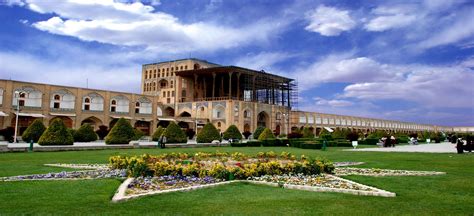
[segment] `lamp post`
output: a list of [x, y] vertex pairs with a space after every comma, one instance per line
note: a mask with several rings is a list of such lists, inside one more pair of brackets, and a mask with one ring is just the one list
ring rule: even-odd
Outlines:
[[19, 115], [20, 107], [20, 97], [23, 92], [21, 91], [15, 91], [14, 94], [17, 95], [17, 103], [16, 116], [15, 127], [14, 138], [14, 142], [17, 143], [18, 141], [17, 142], [18, 126]]

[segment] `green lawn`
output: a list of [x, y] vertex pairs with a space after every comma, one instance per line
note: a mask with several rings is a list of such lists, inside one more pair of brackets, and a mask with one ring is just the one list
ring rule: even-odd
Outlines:
[[334, 161], [362, 161], [367, 163], [358, 167], [367, 167], [448, 172], [447, 175], [419, 177], [371, 177], [353, 176], [349, 179], [396, 193], [398, 197], [392, 198], [359, 196], [335, 193], [320, 193], [292, 190], [240, 183], [189, 192], [181, 192], [145, 197], [121, 203], [111, 203], [110, 199], [121, 182], [115, 179], [64, 181], [0, 182], [0, 215], [14, 214], [127, 214], [216, 215], [228, 214], [259, 215], [315, 215], [319, 214], [354, 215], [472, 215], [474, 211], [474, 154], [391, 153], [377, 152], [345, 152], [338, 148], [332, 148], [328, 151], [298, 149], [281, 147], [243, 148], [227, 148], [163, 149], [113, 150], [31, 153], [12, 153], [0, 154], [0, 176], [6, 176], [60, 171], [65, 169], [42, 166], [46, 163], [106, 163], [109, 156], [119, 154], [133, 155], [146, 153], [153, 154], [176, 151], [185, 152], [208, 151], [239, 151], [248, 154], [255, 154], [260, 151], [288, 151], [293, 153], [324, 157]]

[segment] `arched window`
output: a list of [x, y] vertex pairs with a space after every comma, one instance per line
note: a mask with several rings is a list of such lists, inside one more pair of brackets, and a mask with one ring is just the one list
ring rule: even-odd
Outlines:
[[140, 113], [140, 102], [136, 102], [135, 107], [135, 113]]
[[180, 70], [183, 70], [183, 66], [180, 66]]
[[111, 103], [112, 105], [116, 105], [116, 100], [112, 100]]
[[54, 100], [60, 100], [60, 95], [54, 95]]
[[217, 128], [218, 126], [220, 129], [221, 125], [221, 122], [218, 122], [217, 124]]
[[184, 99], [186, 96], [186, 90], [182, 90], [181, 95]]
[[84, 110], [90, 110], [90, 97], [89, 99], [88, 97], [84, 99]]
[[55, 109], [59, 109], [60, 107], [60, 95], [54, 95], [54, 99], [53, 108]]
[[111, 111], [110, 109], [111, 112], [116, 112], [116, 104], [117, 104], [116, 100], [112, 100], [111, 103], [111, 109], [110, 107]]

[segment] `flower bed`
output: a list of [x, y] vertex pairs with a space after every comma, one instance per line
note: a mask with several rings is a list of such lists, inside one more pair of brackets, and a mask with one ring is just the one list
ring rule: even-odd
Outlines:
[[62, 180], [83, 179], [87, 179], [110, 178], [121, 178], [126, 177], [126, 170], [121, 170], [117, 169], [113, 170], [107, 169], [102, 169], [100, 170], [76, 171], [68, 172], [64, 171], [56, 173], [38, 174], [28, 175], [24, 175], [0, 178], [0, 181], [12, 181], [33, 180]]
[[438, 175], [447, 174], [443, 172], [423, 171], [418, 171], [396, 170], [385, 169], [369, 168], [352, 168], [349, 167], [345, 168], [335, 168], [335, 175], [340, 176], [354, 175], [371, 176], [419, 176], [434, 175]]
[[125, 192], [126, 195], [141, 194], [151, 191], [166, 190], [184, 188], [190, 187], [217, 183], [222, 181], [222, 180], [210, 177], [198, 178], [200, 177], [178, 176], [162, 176], [158, 177], [141, 177], [135, 178], [129, 183]]
[[164, 154], [155, 156], [147, 155], [128, 157], [118, 156], [114, 156], [109, 159], [111, 168], [116, 169], [126, 169], [129, 177], [150, 176], [164, 176], [168, 175], [177, 176], [191, 176], [203, 178], [208, 176], [224, 180], [245, 179], [252, 177], [267, 175], [277, 175], [293, 173], [297, 174], [314, 175], [322, 173], [332, 173], [334, 169], [332, 162], [325, 160], [319, 160], [307, 157], [303, 155], [298, 159], [290, 153], [283, 152], [279, 155], [273, 152], [260, 152], [256, 156], [251, 157], [239, 152], [231, 153], [222, 152], [210, 153], [200, 152], [193, 155], [189, 155], [185, 153], [178, 153]]

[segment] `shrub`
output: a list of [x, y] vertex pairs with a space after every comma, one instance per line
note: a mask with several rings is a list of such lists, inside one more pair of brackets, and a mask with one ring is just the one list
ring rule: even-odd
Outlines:
[[258, 139], [260, 135], [265, 129], [265, 127], [260, 126], [258, 127], [257, 127], [253, 134], [253, 138], [256, 139]]
[[164, 132], [164, 128], [162, 126], [158, 126], [158, 127], [154, 133], [153, 132], [152, 139], [154, 141], [158, 141], [163, 133]]
[[74, 141], [74, 139], [70, 132], [68, 130], [64, 123], [61, 119], [55, 119], [57, 120], [53, 120], [51, 124], [41, 136], [38, 142], [39, 145], [73, 145]]
[[298, 132], [294, 132], [294, 131], [290, 133], [289, 133], [287, 137], [288, 137], [288, 139], [298, 138], [302, 138], [303, 136], [304, 135]]
[[107, 126], [103, 125], [101, 125], [97, 131], [96, 129], [96, 134], [98, 135], [100, 140], [102, 140], [108, 135], [109, 131]]
[[78, 130], [74, 132], [73, 136], [75, 141], [78, 142], [87, 142], [96, 141], [97, 139], [97, 135], [94, 131], [93, 127], [89, 124], [83, 124]]
[[242, 133], [246, 140], [247, 139], [248, 139], [252, 133], [249, 131], [245, 131]]
[[132, 140], [140, 140], [145, 134], [144, 132], [136, 128], [134, 128], [134, 137], [133, 135]]
[[237, 127], [238, 126], [232, 125], [231, 124], [223, 134], [223, 139], [227, 140], [232, 139], [242, 139], [242, 135]]
[[23, 132], [22, 137], [22, 139], [26, 142], [31, 142], [29, 141], [33, 140], [33, 142], [37, 143], [43, 133], [46, 129], [47, 128], [43, 125], [42, 120], [38, 119], [37, 119]]
[[76, 131], [76, 130], [72, 128], [69, 128], [67, 129], [68, 131], [73, 137], [74, 138]]
[[275, 139], [275, 137], [271, 130], [267, 128], [265, 128], [263, 132], [259, 135], [258, 140], [262, 141], [263, 140], [271, 139]]
[[359, 137], [359, 134], [357, 132], [353, 131], [353, 132], [348, 133], [346, 137], [347, 140], [352, 141], [357, 141]]
[[246, 146], [251, 147], [259, 147], [263, 144], [262, 143], [261, 141], [248, 141], [246, 144]]
[[212, 123], [207, 123], [198, 134], [196, 140], [199, 143], [210, 143], [214, 140], [219, 140], [221, 139], [219, 131], [218, 131]]
[[186, 143], [187, 141], [187, 137], [185, 133], [176, 123], [172, 122], [170, 122], [170, 123], [167, 127], [164, 133], [164, 135], [167, 139], [167, 143]]
[[377, 138], [366, 138], [365, 141], [367, 145], [376, 145], [378, 143], [379, 139]]
[[14, 128], [12, 127], [8, 127], [6, 128], [5, 128], [1, 130], [0, 131], [0, 135], [4, 137], [4, 139], [8, 141], [9, 142], [13, 142], [14, 130]]
[[113, 127], [105, 138], [105, 143], [108, 144], [128, 144], [132, 139], [135, 135], [134, 129], [131, 125], [130, 122], [123, 118], [120, 118]]
[[303, 132], [303, 133], [302, 137], [305, 138], [314, 138], [314, 134], [313, 133], [308, 127], [304, 127]]

